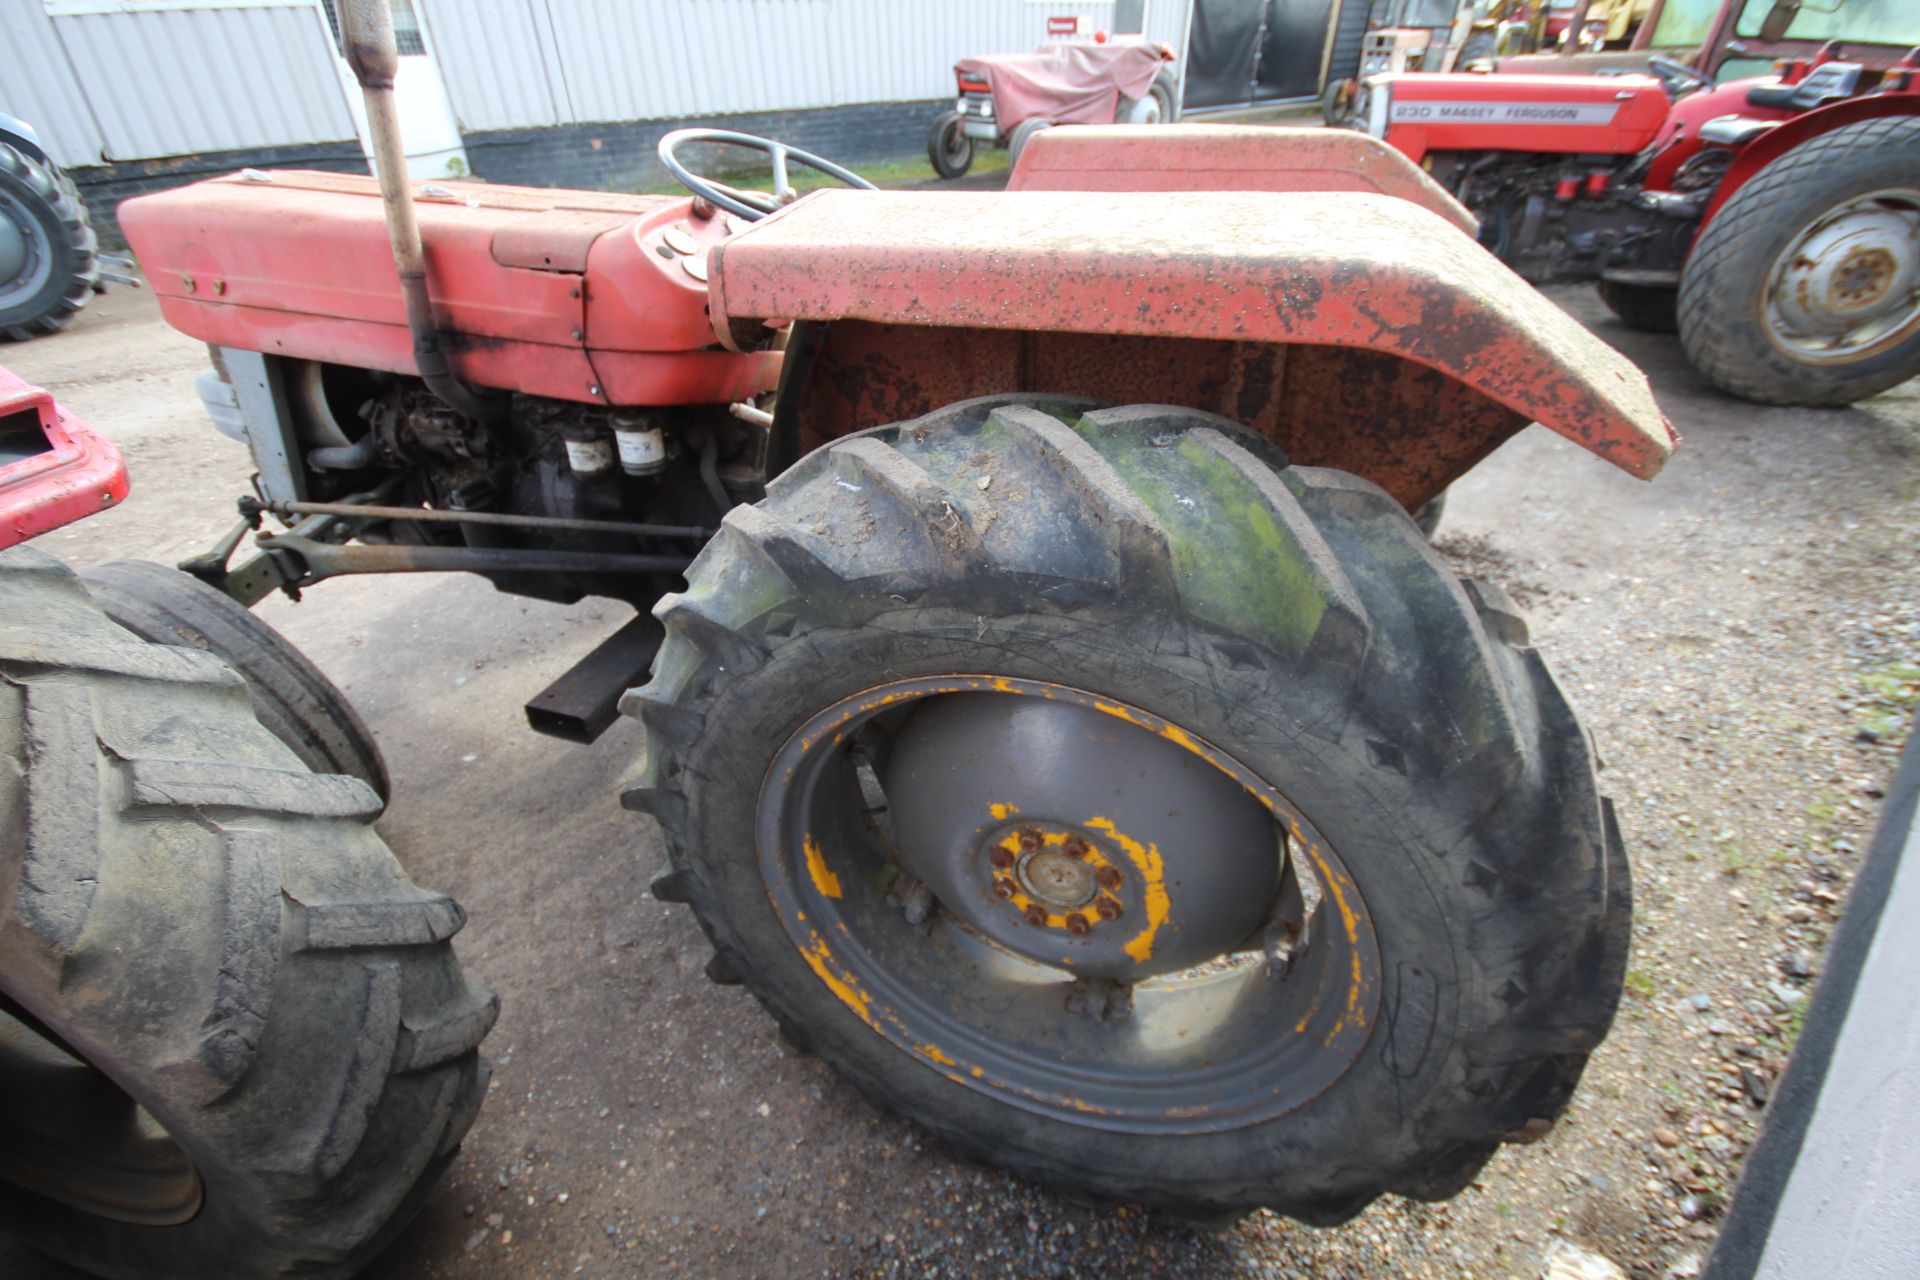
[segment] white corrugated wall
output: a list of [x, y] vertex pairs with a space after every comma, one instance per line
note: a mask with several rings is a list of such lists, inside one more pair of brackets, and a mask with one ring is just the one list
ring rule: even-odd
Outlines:
[[[1024, 0], [417, 0], [456, 112], [468, 132], [591, 121], [654, 119], [934, 98], [952, 92], [951, 63], [968, 54], [1030, 49], [1044, 41], [1047, 16], [1082, 16], [1096, 28], [1112, 22], [1112, 0], [1051, 4]], [[58, 162], [71, 166], [263, 147], [353, 141], [356, 132], [318, 0], [0, 0], [0, 44], [8, 58], [0, 108], [35, 124]], [[1148, 0], [1146, 35], [1183, 48], [1189, 0]]]
[[[1027, 50], [1044, 42], [1047, 16], [1085, 16], [1094, 27], [1111, 23], [1113, 3], [1036, 3], [1014, 0], [415, 0], [424, 13], [456, 113], [467, 132], [596, 121], [659, 119], [934, 98], [952, 93], [951, 64], [969, 54]], [[1187, 0], [1149, 0], [1147, 36], [1183, 47]]]
[[56, 160], [70, 166], [250, 148], [353, 141], [355, 133], [318, 0], [228, 0], [203, 7], [161, 0], [0, 0], [0, 34], [4, 34], [8, 66], [0, 91], [0, 107], [33, 123], [48, 139]]

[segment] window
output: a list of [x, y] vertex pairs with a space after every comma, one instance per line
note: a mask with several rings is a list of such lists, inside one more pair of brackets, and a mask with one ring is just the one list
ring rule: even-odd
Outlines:
[[[1837, 39], [1909, 47], [1920, 43], [1920, 9], [1910, 0], [1804, 0], [1786, 34], [1787, 39], [1818, 41]], [[1735, 24], [1736, 35], [1752, 38], [1759, 35], [1761, 25], [1772, 7], [1772, 0], [1748, 0]]]
[[[402, 56], [423, 55], [425, 51], [419, 23], [411, 0], [391, 0], [392, 19], [398, 52]], [[341, 36], [335, 0], [321, 0], [336, 46], [340, 48]]]

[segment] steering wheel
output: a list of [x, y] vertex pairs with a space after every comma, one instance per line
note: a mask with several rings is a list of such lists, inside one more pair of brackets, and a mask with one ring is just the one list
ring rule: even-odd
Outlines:
[[[763, 218], [798, 197], [788, 180], [788, 160], [826, 175], [853, 189], [878, 190], [872, 183], [832, 161], [769, 138], [721, 129], [688, 128], [672, 131], [661, 139], [657, 153], [662, 163], [680, 184], [697, 196], [748, 221]], [[740, 190], [693, 172], [678, 158], [679, 147], [691, 144], [717, 144], [765, 153], [771, 158], [775, 191], [771, 194]]]
[[1669, 97], [1676, 99], [1699, 88], [1710, 87], [1713, 83], [1711, 78], [1673, 58], [1661, 55], [1653, 55], [1649, 60], [1649, 71], [1660, 80]]

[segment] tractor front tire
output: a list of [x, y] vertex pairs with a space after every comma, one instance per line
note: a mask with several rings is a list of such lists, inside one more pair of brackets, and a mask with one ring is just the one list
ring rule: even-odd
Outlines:
[[1348, 1219], [1385, 1191], [1434, 1200], [1459, 1192], [1503, 1141], [1537, 1136], [1557, 1117], [1611, 1020], [1624, 977], [1629, 921], [1627, 870], [1587, 740], [1503, 591], [1454, 577], [1391, 496], [1347, 473], [1289, 465], [1260, 438], [1208, 413], [1156, 405], [1108, 410], [1064, 398], [983, 399], [836, 441], [774, 480], [762, 504], [735, 509], [689, 571], [689, 588], [656, 607], [667, 634], [650, 683], [624, 703], [647, 729], [646, 766], [622, 802], [659, 820], [668, 854], [653, 892], [691, 906], [716, 950], [708, 975], [748, 986], [792, 1041], [821, 1055], [878, 1105], [911, 1117], [959, 1153], [1073, 1192], [1213, 1222], [1263, 1206], [1321, 1225]]
[[210, 653], [143, 642], [108, 620], [77, 579], [55, 560], [22, 547], [0, 554], [0, 1084], [0, 1230], [91, 1274], [135, 1280], [355, 1275], [416, 1213], [476, 1116], [489, 1076], [476, 1048], [496, 1017], [497, 1000], [464, 979], [450, 943], [465, 918], [453, 899], [415, 888], [370, 824], [381, 802], [360, 780], [311, 772], [254, 718], [241, 677]]
[[958, 111], [946, 111], [936, 117], [929, 134], [928, 151], [930, 163], [939, 177], [950, 180], [962, 177], [969, 171], [974, 157], [974, 142], [964, 131], [965, 118]]
[[80, 575], [90, 594], [112, 620], [148, 642], [207, 650], [236, 668], [245, 681], [257, 719], [316, 773], [343, 774], [366, 782], [384, 802], [392, 795], [389, 772], [374, 736], [339, 688], [293, 645], [243, 605], [190, 574], [152, 561], [119, 561], [85, 570]]
[[1679, 336], [1692, 363], [1716, 387], [1752, 402], [1783, 405], [1842, 406], [1876, 395], [1920, 374], [1920, 117], [1898, 115], [1844, 126], [1802, 142], [1774, 160], [1737, 190], [1700, 234], [1682, 273], [1678, 305]]
[[1637, 284], [1604, 279], [1597, 281], [1597, 293], [1604, 305], [1628, 328], [1643, 332], [1672, 333], [1677, 330], [1677, 290], [1674, 286]]
[[0, 143], [0, 336], [19, 342], [62, 329], [89, 300], [99, 278], [96, 235], [77, 190], [56, 165], [36, 160], [4, 143]]
[[1150, 84], [1145, 95], [1138, 100], [1122, 95], [1117, 100], [1116, 123], [1151, 125], [1175, 123], [1178, 114], [1175, 103], [1177, 89], [1175, 80], [1170, 73], [1162, 70]]

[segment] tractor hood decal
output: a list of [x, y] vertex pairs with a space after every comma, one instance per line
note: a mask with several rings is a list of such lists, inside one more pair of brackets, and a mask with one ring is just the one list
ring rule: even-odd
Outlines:
[[1389, 118], [1393, 123], [1475, 123], [1604, 125], [1612, 123], [1620, 109], [1618, 103], [1573, 103], [1542, 101], [1509, 101], [1476, 103], [1456, 101], [1417, 101], [1396, 97], [1391, 104]]

